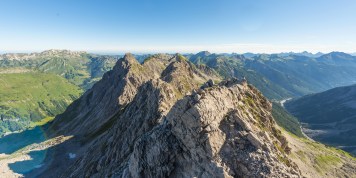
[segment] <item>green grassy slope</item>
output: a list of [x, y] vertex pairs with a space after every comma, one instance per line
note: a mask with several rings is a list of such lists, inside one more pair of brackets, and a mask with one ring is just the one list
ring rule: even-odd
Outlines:
[[21, 130], [27, 127], [31, 127], [44, 124], [57, 114], [61, 113], [68, 105], [84, 91], [92, 87], [95, 82], [101, 79], [104, 73], [112, 69], [119, 56], [112, 56], [89, 54], [85, 52], [79, 52], [64, 50], [48, 50], [40, 53], [22, 54], [8, 54], [0, 55], [0, 135], [6, 132]]
[[278, 125], [282, 127], [287, 131], [299, 137], [304, 137], [300, 127], [299, 121], [285, 110], [281, 105], [277, 103], [273, 103], [272, 114], [274, 118]]
[[89, 63], [89, 59], [86, 56], [82, 55], [80, 56], [72, 56], [68, 57], [64, 56], [59, 56], [47, 57], [44, 59], [40, 58], [36, 60], [41, 60], [45, 61], [43, 62], [37, 66], [36, 67], [39, 71], [56, 74], [64, 77], [74, 84], [78, 86], [82, 84], [83, 83], [85, 79], [90, 78], [90, 74], [87, 68], [86, 64]]
[[62, 77], [52, 74], [36, 72], [28, 72], [26, 73], [14, 73], [0, 74], [0, 130], [0, 135], [6, 132], [20, 130], [25, 128], [46, 118], [63, 112], [66, 107], [83, 92], [80, 88], [72, 84]]

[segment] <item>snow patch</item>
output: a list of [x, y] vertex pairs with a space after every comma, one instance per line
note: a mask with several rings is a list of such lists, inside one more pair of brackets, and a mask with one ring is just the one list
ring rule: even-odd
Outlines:
[[73, 153], [69, 153], [69, 158], [72, 159], [76, 158], [76, 154]]

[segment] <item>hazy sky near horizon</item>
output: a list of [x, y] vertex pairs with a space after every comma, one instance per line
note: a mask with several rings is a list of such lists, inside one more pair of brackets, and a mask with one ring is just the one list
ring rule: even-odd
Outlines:
[[195, 52], [206, 50], [213, 52], [248, 52], [269, 53], [294, 51], [329, 52], [333, 51], [356, 52], [356, 0], [350, 0], [195, 0], [57, 0], [0, 0], [0, 52], [25, 52], [40, 51], [48, 49], [65, 49], [107, 53], [137, 52], [141, 53], [152, 52]]

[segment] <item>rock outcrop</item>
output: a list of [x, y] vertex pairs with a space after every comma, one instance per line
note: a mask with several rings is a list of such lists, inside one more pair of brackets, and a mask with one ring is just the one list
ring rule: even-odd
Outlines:
[[[256, 89], [245, 81], [235, 79], [223, 81], [209, 69], [202, 70], [189, 62], [179, 55], [158, 55], [150, 57], [141, 65], [129, 54], [119, 60], [113, 70], [104, 75], [103, 79], [96, 84], [79, 99], [75, 102], [49, 126], [48, 131], [52, 136], [61, 135], [74, 135], [73, 139], [62, 144], [53, 150], [47, 166], [32, 175], [51, 177], [180, 177], [301, 177], [299, 169], [288, 157], [289, 148], [286, 140], [278, 129], [271, 114], [272, 104]], [[78, 156], [74, 159], [64, 158], [65, 150]]]

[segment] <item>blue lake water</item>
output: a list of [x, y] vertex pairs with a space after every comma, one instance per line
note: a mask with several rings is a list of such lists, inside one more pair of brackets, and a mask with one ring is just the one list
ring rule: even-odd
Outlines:
[[46, 156], [46, 150], [43, 150], [39, 151], [33, 151], [27, 154], [30, 155], [32, 159], [30, 160], [22, 161], [9, 164], [10, 169], [17, 173], [23, 174], [27, 173], [36, 168], [40, 167]]
[[10, 154], [18, 150], [34, 143], [40, 143], [44, 141], [46, 137], [45, 136], [43, 130], [39, 127], [35, 127], [35, 128], [18, 133], [14, 133], [0, 138], [0, 153]]
[[[9, 154], [11, 154], [29, 145], [36, 143], [40, 143], [46, 140], [46, 137], [43, 131], [40, 127], [36, 127], [32, 129], [24, 131], [20, 133], [14, 133], [0, 138], [0, 153]], [[23, 174], [28, 172], [36, 168], [40, 167], [42, 163], [46, 156], [47, 150], [43, 150], [39, 151], [33, 151], [27, 154], [33, 159], [30, 160], [22, 161], [9, 164], [10, 169], [17, 173]]]

